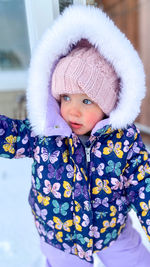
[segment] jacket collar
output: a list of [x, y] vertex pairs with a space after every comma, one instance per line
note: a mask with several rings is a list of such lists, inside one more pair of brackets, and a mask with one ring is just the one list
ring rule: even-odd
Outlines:
[[[73, 133], [71, 129], [64, 119], [62, 117], [60, 114], [60, 109], [58, 104], [56, 101], [55, 106], [56, 104], [55, 109], [57, 108], [58, 113], [54, 113], [54, 115], [53, 116], [49, 116], [48, 125], [47, 125], [45, 130], [46, 136], [59, 136], [70, 137], [72, 133]], [[110, 119], [108, 118], [100, 121], [96, 124], [91, 133], [91, 137], [92, 136], [98, 131], [99, 131], [105, 127], [105, 126], [110, 124]], [[53, 114], [52, 110], [53, 108], [53, 106], [51, 105], [50, 104], [49, 113], [49, 114]], [[53, 104], [54, 106], [54, 102]]]

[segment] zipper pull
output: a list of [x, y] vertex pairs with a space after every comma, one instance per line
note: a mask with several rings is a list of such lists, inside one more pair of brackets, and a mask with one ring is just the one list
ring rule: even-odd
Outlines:
[[90, 152], [91, 148], [89, 147], [88, 149], [86, 146], [85, 150], [86, 154], [86, 158], [87, 162], [90, 162]]

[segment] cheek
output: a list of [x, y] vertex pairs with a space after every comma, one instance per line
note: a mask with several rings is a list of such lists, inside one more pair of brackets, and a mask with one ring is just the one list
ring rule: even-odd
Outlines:
[[92, 114], [88, 114], [86, 117], [86, 121], [92, 128], [100, 119], [97, 118], [97, 116], [95, 116], [95, 113], [90, 113]]
[[61, 105], [60, 109], [60, 113], [63, 118], [66, 119], [66, 113], [67, 115], [66, 109], [64, 105]]
[[98, 122], [103, 119], [103, 112], [102, 114], [100, 113], [96, 113], [95, 112], [88, 114], [86, 117], [86, 119], [87, 123], [91, 125], [91, 126], [95, 126], [97, 122]]

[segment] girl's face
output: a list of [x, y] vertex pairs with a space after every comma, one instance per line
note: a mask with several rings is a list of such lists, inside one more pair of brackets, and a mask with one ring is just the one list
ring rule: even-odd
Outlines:
[[61, 115], [71, 128], [74, 133], [78, 135], [82, 135], [85, 134], [93, 129], [97, 122], [99, 122], [104, 116], [104, 114], [100, 107], [94, 102], [85, 94], [63, 94], [65, 95], [61, 95]]

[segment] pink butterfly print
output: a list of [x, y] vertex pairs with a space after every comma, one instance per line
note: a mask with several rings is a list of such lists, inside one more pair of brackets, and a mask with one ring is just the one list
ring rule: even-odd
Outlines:
[[99, 150], [101, 145], [100, 141], [99, 143], [98, 141], [96, 144], [97, 145], [92, 148], [92, 152], [94, 153], [96, 157], [101, 158], [101, 151]]
[[120, 175], [120, 180], [116, 179], [118, 178], [113, 178], [112, 176], [111, 181], [111, 183], [114, 185], [110, 188], [114, 190], [120, 189], [121, 191], [123, 188], [123, 177], [124, 176]]
[[128, 152], [129, 148], [129, 141], [127, 140], [125, 140], [124, 145], [123, 151], [126, 152]]
[[87, 227], [88, 226], [90, 222], [89, 217], [85, 214], [84, 213], [83, 218], [84, 222], [83, 220], [82, 225], [83, 227]]
[[54, 229], [54, 222], [51, 220], [50, 219], [47, 223], [47, 224], [50, 228]]
[[134, 174], [130, 175], [129, 179], [126, 179], [128, 178], [124, 176], [124, 184], [125, 188], [127, 188], [131, 185], [137, 185], [138, 183], [138, 181], [135, 181], [134, 178]]
[[17, 125], [13, 120], [12, 123], [13, 125], [12, 132], [18, 133], [17, 129]]
[[40, 155], [39, 157], [40, 148], [41, 147], [37, 146], [34, 152], [34, 157], [37, 162], [40, 163]]
[[64, 243], [63, 242], [63, 246], [65, 250], [66, 251], [64, 252], [71, 253], [71, 248], [68, 244]]
[[128, 202], [125, 196], [121, 196], [121, 198], [117, 198], [116, 201], [116, 205], [118, 205], [118, 209], [120, 212], [123, 208], [125, 204], [125, 207], [128, 203]]
[[102, 247], [103, 240], [100, 240], [96, 242], [95, 245], [97, 249], [101, 249]]
[[84, 200], [84, 210], [89, 211], [91, 210], [91, 202], [86, 200], [85, 202]]
[[127, 159], [131, 159], [132, 155], [135, 153], [139, 153], [140, 152], [140, 148], [138, 146], [137, 142], [135, 142], [132, 147], [129, 151], [127, 158]]
[[24, 155], [25, 149], [23, 148], [21, 148], [17, 150], [16, 153], [15, 157], [13, 158], [20, 159], [18, 158], [23, 158], [26, 156]]
[[92, 257], [91, 259], [92, 254], [92, 250], [89, 250], [85, 252], [80, 245], [77, 244], [77, 248], [78, 254], [80, 258], [84, 258], [88, 261], [92, 261]]
[[145, 187], [141, 187], [139, 190], [139, 196], [141, 199], [145, 199], [145, 192], [144, 194]]
[[46, 220], [47, 210], [45, 209], [40, 210], [40, 209], [36, 203], [35, 204], [36, 214], [44, 220]]
[[41, 150], [41, 156], [44, 162], [48, 161], [49, 157], [49, 154], [46, 148], [42, 147]]
[[122, 226], [124, 224], [125, 220], [126, 217], [121, 213], [120, 212], [118, 218], [117, 223], [120, 223]]
[[[77, 166], [76, 179], [77, 181], [81, 181], [82, 180], [82, 176], [78, 166]], [[74, 168], [73, 170], [73, 176], [74, 174]]]
[[61, 147], [63, 143], [62, 142], [62, 137], [58, 136], [55, 140], [56, 140], [56, 143], [58, 147]]
[[39, 178], [42, 179], [42, 172], [44, 168], [44, 166], [42, 165], [38, 167], [37, 172]]
[[76, 175], [76, 179], [77, 181], [81, 181], [82, 179], [81, 172], [79, 170]]
[[44, 186], [43, 191], [45, 194], [49, 194], [50, 192], [57, 198], [61, 198], [61, 193], [57, 191], [60, 189], [60, 183], [54, 183], [53, 186], [51, 185], [50, 181], [46, 180], [44, 181], [45, 187]]
[[44, 228], [42, 224], [40, 224], [36, 219], [35, 224], [40, 235], [43, 234], [45, 237], [46, 235], [46, 233]]
[[54, 232], [53, 231], [49, 231], [47, 234], [47, 238], [50, 240], [54, 239]]
[[134, 129], [133, 128], [129, 128], [127, 131], [127, 137], [132, 137], [134, 134]]
[[58, 157], [60, 153], [60, 151], [54, 151], [54, 152], [50, 154], [46, 148], [42, 147], [41, 150], [41, 154], [42, 152], [41, 156], [44, 162], [48, 161], [49, 160], [52, 164], [56, 162], [58, 159]]
[[27, 133], [24, 138], [22, 140], [22, 144], [27, 144], [27, 143], [29, 139], [27, 135]]
[[56, 162], [58, 159], [58, 157], [60, 153], [60, 151], [54, 151], [50, 156], [50, 161], [52, 164]]
[[97, 168], [96, 168], [99, 175], [102, 176], [104, 172], [103, 173], [104, 165], [102, 162], [101, 164], [99, 164]]
[[108, 197], [103, 198], [105, 199], [95, 198], [95, 200], [93, 202], [93, 206], [92, 204], [93, 208], [96, 208], [100, 205], [104, 205], [102, 206], [108, 207], [109, 206], [108, 201]]
[[73, 135], [73, 143], [76, 148], [79, 142], [80, 144], [80, 142], [77, 136], [73, 134], [72, 137]]
[[33, 174], [31, 178], [32, 184], [32, 190], [34, 194], [34, 196], [37, 196], [37, 190], [34, 188], [36, 188], [35, 184], [35, 180]]
[[31, 177], [32, 184], [35, 189], [35, 180], [33, 174]]
[[71, 166], [73, 165], [67, 164], [66, 168], [67, 172], [67, 176], [68, 178], [72, 178], [74, 175], [74, 168]]
[[91, 237], [99, 238], [100, 236], [100, 232], [99, 234], [98, 227], [97, 226], [93, 226], [91, 225], [89, 229], [90, 229], [89, 234], [90, 238]]

